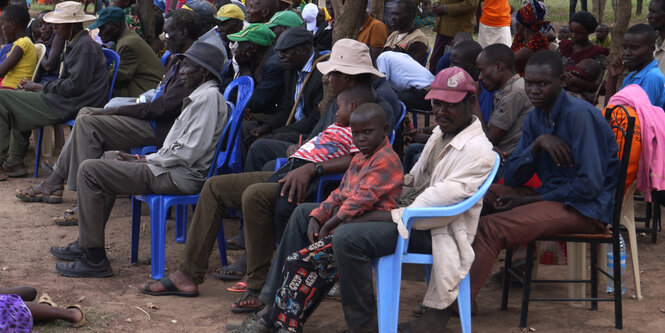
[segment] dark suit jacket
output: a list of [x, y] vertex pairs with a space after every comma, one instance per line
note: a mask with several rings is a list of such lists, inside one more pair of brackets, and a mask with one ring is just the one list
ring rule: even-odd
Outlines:
[[326, 50], [331, 50], [332, 46], [332, 33], [333, 23], [323, 22], [318, 28], [317, 32], [313, 35], [314, 46], [316, 51], [319, 52]]
[[283, 97], [284, 89], [284, 69], [279, 59], [279, 54], [270, 48], [266, 53], [264, 61], [260, 70], [261, 76], [256, 85], [252, 97], [246, 107], [254, 113], [273, 114], [277, 111], [277, 106]]
[[[299, 133], [306, 137], [312, 130], [320, 118], [320, 113], [317, 107], [323, 96], [322, 74], [314, 65], [311, 77], [303, 87], [303, 92], [301, 97], [304, 101], [304, 113], [305, 117], [298, 121], [292, 120], [290, 125], [284, 126], [290, 114], [295, 102], [297, 71], [293, 70], [284, 72], [284, 87], [283, 98], [274, 117], [267, 122], [271, 127], [273, 132], [269, 137], [282, 139], [286, 141], [297, 142]], [[314, 60], [319, 58], [321, 54], [315, 53]]]

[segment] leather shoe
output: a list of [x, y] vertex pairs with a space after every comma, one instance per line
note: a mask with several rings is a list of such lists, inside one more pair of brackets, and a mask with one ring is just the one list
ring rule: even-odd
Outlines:
[[58, 262], [56, 265], [57, 272], [66, 277], [81, 278], [104, 278], [113, 276], [114, 274], [111, 268], [109, 260], [105, 258], [98, 263], [94, 263], [89, 260], [85, 251], [81, 255], [72, 262]]
[[64, 247], [52, 246], [50, 249], [50, 253], [54, 256], [60, 259], [72, 261], [78, 258], [83, 252], [83, 248], [79, 247], [78, 239]]
[[[23, 177], [29, 174], [23, 163], [21, 162], [12, 165], [8, 165], [5, 161], [0, 168], [0, 175], [5, 174], [6, 176], [13, 177]], [[0, 176], [1, 180], [2, 176]]]

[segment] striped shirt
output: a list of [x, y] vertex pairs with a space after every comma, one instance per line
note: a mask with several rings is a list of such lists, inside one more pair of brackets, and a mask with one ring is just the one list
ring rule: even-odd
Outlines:
[[305, 117], [304, 112], [304, 97], [301, 98], [300, 101], [297, 101], [298, 95], [303, 85], [304, 81], [307, 76], [312, 70], [314, 57], [314, 53], [312, 53], [308, 61], [301, 70], [297, 72], [297, 77], [294, 101], [298, 103], [297, 106], [295, 116], [297, 122]]
[[360, 151], [353, 145], [351, 130], [348, 126], [344, 127], [336, 123], [333, 123], [315, 137], [300, 147], [291, 157], [297, 158], [312, 162], [318, 163], [351, 154]]

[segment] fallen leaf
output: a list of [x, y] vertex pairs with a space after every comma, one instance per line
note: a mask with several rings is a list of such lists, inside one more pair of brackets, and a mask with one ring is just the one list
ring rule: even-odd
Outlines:
[[126, 321], [126, 322], [133, 323], [132, 319], [131, 318], [127, 318]]
[[176, 324], [177, 322], [177, 320], [173, 319], [175, 320], [171, 320], [172, 325], [173, 324]]
[[77, 299], [77, 303], [81, 303], [82, 301], [86, 299], [86, 296], [83, 296]]
[[152, 303], [147, 303], [146, 306], [148, 308], [154, 309], [158, 309], [160, 308], [156, 305]]
[[4, 266], [6, 267], [2, 267], [2, 271], [6, 271], [10, 270], [10, 267]]
[[658, 308], [660, 312], [665, 313], [665, 306], [659, 306]]

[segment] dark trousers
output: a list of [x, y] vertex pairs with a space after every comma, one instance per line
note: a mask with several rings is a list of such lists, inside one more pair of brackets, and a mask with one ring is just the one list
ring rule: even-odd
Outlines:
[[[578, 0], [570, 0], [569, 5], [569, 21], [575, 13]], [[587, 0], [579, 0], [581, 8], [581, 11], [587, 11]]]
[[444, 55], [446, 46], [452, 42], [453, 38], [448, 36], [442, 35], [437, 33], [435, 43], [430, 57], [429, 68], [432, 73], [436, 75], [436, 69], [439, 59]]
[[418, 89], [413, 87], [408, 90], [396, 92], [399, 100], [403, 102], [408, 110], [416, 109], [419, 110], [430, 110], [432, 109], [430, 100], [425, 100], [425, 97], [429, 90], [423, 89]]
[[533, 188], [527, 187], [510, 187], [494, 183], [484, 197], [483, 211], [473, 245], [475, 259], [470, 271], [471, 295], [474, 300], [484, 284], [500, 251], [506, 248], [512, 248], [532, 241], [538, 238], [550, 235], [564, 233], [599, 233], [604, 231], [607, 226], [603, 223], [585, 216], [574, 209], [566, 207], [562, 202], [542, 201], [520, 206], [504, 212], [494, 212], [493, 205], [496, 199], [504, 195], [532, 196], [537, 194]]
[[[194, 282], [198, 284], [202, 283], [208, 267], [208, 261], [218, 234], [226, 208], [232, 208], [238, 211], [242, 211], [245, 223], [257, 221], [272, 221], [272, 200], [277, 189], [277, 183], [264, 183], [271, 173], [256, 172], [216, 176], [208, 179], [204, 185], [192, 219], [189, 223], [186, 243], [179, 260], [178, 269]], [[258, 241], [261, 245], [263, 234], [257, 234], [247, 242], [246, 246], [256, 246], [251, 241]], [[272, 243], [269, 250], [272, 251]]]
[[[339, 280], [343, 308], [347, 325], [353, 332], [376, 331], [376, 327], [367, 331], [368, 323], [376, 323], [376, 304], [372, 276], [372, 259], [394, 253], [396, 241], [398, 236], [396, 224], [389, 222], [368, 222], [362, 223], [343, 224], [335, 230], [333, 240], [333, 249]], [[295, 209], [287, 226], [270, 268], [266, 282], [259, 297], [262, 302], [269, 305], [273, 304], [277, 290], [282, 284], [282, 269], [288, 256], [310, 245], [307, 235], [307, 230], [310, 212], [317, 207], [319, 203], [303, 203]], [[429, 231], [412, 231], [409, 251], [426, 253], [431, 252], [431, 237]]]
[[105, 247], [105, 227], [117, 196], [122, 195], [130, 195], [154, 193], [159, 194], [169, 194], [173, 195], [184, 194], [173, 183], [169, 174], [165, 173], [155, 176], [146, 163], [138, 163], [105, 159], [90, 159], [83, 162], [80, 166], [77, 179], [78, 189], [77, 193], [79, 210], [79, 243], [81, 247], [88, 248]]
[[286, 157], [286, 150], [293, 143], [279, 140], [262, 138], [257, 140], [250, 146], [245, 163], [245, 172], [262, 171], [265, 164], [280, 157]]

